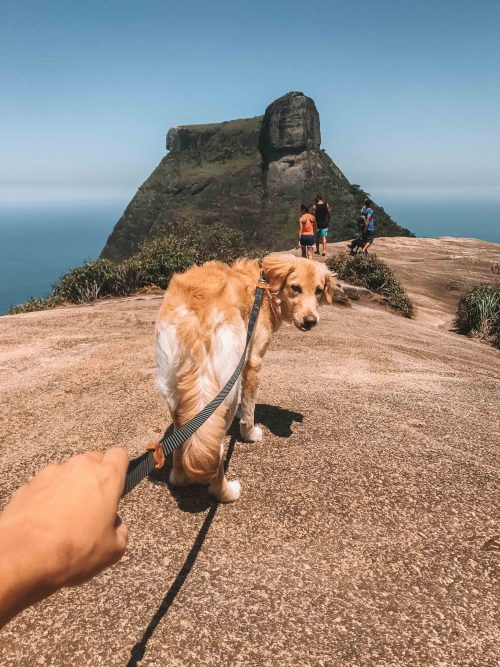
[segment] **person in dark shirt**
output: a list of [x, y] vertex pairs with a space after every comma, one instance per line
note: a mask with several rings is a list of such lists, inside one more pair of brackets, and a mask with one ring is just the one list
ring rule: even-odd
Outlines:
[[322, 255], [326, 257], [327, 242], [328, 230], [330, 223], [332, 210], [330, 205], [324, 200], [319, 193], [315, 198], [315, 203], [313, 207], [313, 214], [315, 215], [317, 228], [316, 237], [316, 254], [320, 254], [319, 244], [321, 240], [322, 246]]

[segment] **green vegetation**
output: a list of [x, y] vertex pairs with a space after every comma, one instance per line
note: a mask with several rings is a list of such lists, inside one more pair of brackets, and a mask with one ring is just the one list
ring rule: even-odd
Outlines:
[[8, 314], [18, 314], [49, 309], [61, 305], [62, 302], [60, 298], [52, 295], [47, 297], [32, 297], [27, 302], [14, 306], [9, 309]]
[[117, 294], [117, 287], [119, 270], [117, 265], [108, 260], [99, 259], [101, 260], [89, 261], [71, 270], [60, 278], [59, 282], [53, 286], [53, 295], [61, 300], [76, 303], [95, 300], [102, 297]]
[[485, 283], [477, 285], [461, 297], [457, 310], [456, 325], [459, 332], [468, 335], [474, 335], [487, 341], [500, 349], [500, 283], [489, 284]]
[[376, 255], [361, 253], [351, 256], [346, 253], [342, 253], [328, 259], [326, 263], [329, 269], [337, 273], [340, 279], [355, 285], [362, 286], [372, 291], [383, 295], [390, 307], [396, 310], [404, 316], [410, 318], [414, 315], [414, 307], [406, 291], [387, 264], [380, 260]]
[[191, 220], [164, 225], [163, 233], [148, 240], [141, 245], [137, 253], [129, 259], [119, 263], [104, 259], [88, 261], [64, 274], [53, 287], [52, 295], [44, 299], [34, 298], [9, 310], [9, 314], [15, 314], [54, 307], [66, 303], [82, 303], [110, 296], [128, 296], [145, 287], [154, 286], [166, 288], [173, 274], [184, 271], [194, 264], [199, 264], [212, 260], [216, 260], [229, 263], [242, 256], [252, 257], [261, 255], [263, 251], [247, 252], [244, 245], [244, 238], [241, 232], [219, 224], [203, 225]]

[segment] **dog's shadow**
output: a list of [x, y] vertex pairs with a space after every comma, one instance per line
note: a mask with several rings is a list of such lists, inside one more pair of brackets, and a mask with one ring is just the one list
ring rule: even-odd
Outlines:
[[288, 438], [293, 434], [292, 426], [294, 422], [303, 423], [304, 416], [300, 413], [288, 410], [280, 407], [267, 404], [257, 404], [255, 408], [255, 422], [264, 426], [272, 433], [277, 436]]
[[[199, 485], [191, 485], [183, 488], [170, 487], [173, 496], [182, 511], [197, 513], [209, 509], [184, 563], [171, 586], [165, 595], [154, 615], [150, 620], [140, 640], [133, 646], [127, 667], [137, 667], [138, 663], [144, 658], [148, 643], [155, 631], [157, 626], [167, 613], [182, 587], [192, 568], [203, 545], [211, 525], [216, 515], [219, 504], [209, 496], [206, 487]], [[291, 437], [293, 422], [303, 422], [302, 414], [266, 404], [257, 404], [255, 412], [255, 421], [269, 429], [273, 434], [279, 437]], [[226, 472], [239, 437], [239, 421], [235, 419], [229, 431], [230, 440], [226, 454], [224, 465]], [[151, 472], [150, 479], [155, 483], [167, 485], [172, 465], [172, 457], [168, 456], [164, 468]], [[170, 426], [168, 432], [173, 432]]]
[[[173, 487], [168, 482], [172, 466], [172, 454], [166, 458], [165, 464], [161, 469], [153, 470], [149, 479], [156, 484], [168, 486], [180, 510], [189, 513], [199, 513], [204, 511], [212, 505], [212, 500], [208, 494], [206, 486], [194, 484], [183, 487]], [[293, 434], [292, 426], [294, 422], [301, 423], [304, 417], [301, 413], [291, 411], [280, 407], [267, 404], [257, 404], [255, 408], [255, 422], [265, 427], [276, 436], [287, 438]], [[229, 464], [235, 442], [243, 443], [239, 434], [239, 419], [235, 418], [228, 432], [231, 439], [230, 446], [226, 455], [225, 470]], [[168, 432], [172, 433], [172, 427], [169, 427]]]

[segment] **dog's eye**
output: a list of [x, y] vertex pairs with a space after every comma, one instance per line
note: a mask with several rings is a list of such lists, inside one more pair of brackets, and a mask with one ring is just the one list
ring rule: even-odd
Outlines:
[[302, 293], [302, 289], [299, 285], [293, 284], [291, 286], [292, 291], [296, 294], [298, 294]]
[[318, 297], [320, 297], [321, 296], [323, 292], [322, 288], [318, 287], [317, 287], [315, 291], [315, 295]]

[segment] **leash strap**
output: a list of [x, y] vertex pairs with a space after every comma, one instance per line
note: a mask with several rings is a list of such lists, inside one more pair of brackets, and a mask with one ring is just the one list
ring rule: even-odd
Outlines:
[[[268, 286], [262, 271], [261, 271], [253, 305], [247, 328], [246, 344], [240, 360], [235, 370], [219, 394], [199, 413], [175, 432], [170, 425], [159, 442], [166, 456], [182, 445], [215, 411], [227, 396], [234, 385], [242, 370], [246, 357], [248, 347], [255, 325], [261, 304], [264, 291]], [[126, 495], [150, 473], [156, 465], [151, 451], [147, 451], [141, 455], [131, 460], [129, 464], [122, 497]]]

